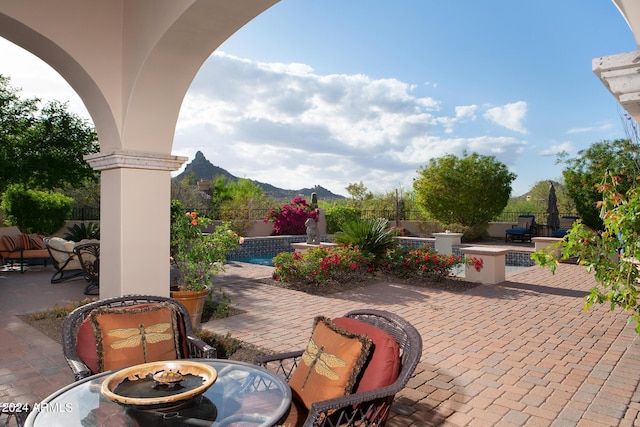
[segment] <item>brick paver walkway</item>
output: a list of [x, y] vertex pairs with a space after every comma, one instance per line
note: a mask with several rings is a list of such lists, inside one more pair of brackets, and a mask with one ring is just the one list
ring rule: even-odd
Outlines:
[[[507, 281], [498, 285], [482, 285], [464, 292], [452, 292], [387, 283], [377, 283], [367, 287], [324, 297], [307, 295], [262, 284], [255, 279], [269, 276], [271, 268], [236, 263], [224, 274], [216, 278], [216, 284], [235, 300], [232, 304], [245, 312], [232, 317], [208, 322], [204, 327], [277, 351], [301, 348], [308, 338], [313, 317], [317, 315], [338, 316], [353, 308], [372, 307], [393, 311], [413, 323], [421, 333], [424, 345], [422, 360], [407, 387], [397, 398], [388, 426], [521, 426], [639, 426], [640, 348], [633, 326], [626, 323], [627, 316], [600, 306], [584, 313], [582, 298], [595, 283], [581, 267], [562, 264], [555, 276], [537, 267], [507, 276]], [[55, 285], [48, 283], [53, 270], [41, 268], [24, 273], [0, 273], [0, 402], [35, 402], [74, 380], [58, 345], [20, 320], [16, 315], [82, 299], [83, 281], [73, 281]]]

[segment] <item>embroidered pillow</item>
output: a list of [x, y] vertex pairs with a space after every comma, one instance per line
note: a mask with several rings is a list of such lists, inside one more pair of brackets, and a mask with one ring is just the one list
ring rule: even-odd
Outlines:
[[361, 370], [367, 360], [371, 345], [371, 340], [367, 337], [349, 332], [339, 327], [325, 317], [316, 317], [312, 335], [307, 345], [301, 361], [289, 380], [289, 384], [295, 396], [308, 408], [315, 402], [351, 394]]
[[529, 229], [531, 226], [531, 219], [519, 218], [518, 221], [517, 227], [515, 228], [525, 229]]
[[151, 306], [135, 308], [98, 308], [92, 311], [89, 316], [93, 329], [96, 341], [96, 348], [98, 357], [97, 366], [99, 372], [155, 361], [180, 359], [179, 334], [176, 311], [172, 305], [167, 303], [160, 303]]

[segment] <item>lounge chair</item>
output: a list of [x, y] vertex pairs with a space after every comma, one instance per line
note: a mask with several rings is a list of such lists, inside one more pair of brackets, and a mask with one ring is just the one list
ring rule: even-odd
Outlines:
[[51, 279], [51, 283], [57, 283], [78, 278], [83, 276], [82, 266], [73, 250], [75, 246], [75, 242], [66, 240], [59, 237], [45, 238], [45, 245], [53, 264], [55, 271]]
[[[331, 349], [332, 343], [325, 341], [326, 346], [314, 341], [319, 324], [325, 320], [316, 320], [312, 337], [306, 349], [293, 352], [257, 358], [256, 363], [286, 378], [295, 394], [290, 411], [283, 425], [298, 426], [383, 426], [387, 417], [395, 395], [404, 388], [418, 363], [422, 352], [422, 338], [414, 327], [399, 316], [385, 311], [369, 309], [353, 310], [341, 318], [333, 319], [333, 323], [344, 331], [337, 340], [341, 340], [351, 332], [371, 339], [373, 350], [363, 367], [357, 374], [356, 385], [351, 391], [339, 392], [338, 396], [310, 402], [297, 391], [296, 380], [303, 380], [303, 391], [306, 395], [304, 384], [311, 375], [319, 381], [327, 381], [324, 376], [332, 374], [324, 368], [333, 367], [329, 371], [339, 365], [331, 362], [339, 355]], [[325, 393], [327, 388], [314, 383], [309, 379], [307, 386], [308, 392], [314, 395]], [[323, 365], [324, 373], [310, 375], [316, 364]], [[300, 375], [296, 375], [296, 369], [301, 369]], [[344, 360], [350, 358], [340, 355]]]
[[568, 232], [572, 228], [573, 224], [578, 218], [577, 216], [562, 216], [560, 219], [559, 229], [552, 231], [551, 236], [554, 237], [563, 238]]
[[505, 242], [509, 242], [509, 237], [513, 243], [517, 239], [523, 242], [527, 241], [530, 242], [534, 233], [535, 221], [535, 215], [520, 215], [518, 218], [518, 223], [511, 228], [506, 230], [505, 235]]

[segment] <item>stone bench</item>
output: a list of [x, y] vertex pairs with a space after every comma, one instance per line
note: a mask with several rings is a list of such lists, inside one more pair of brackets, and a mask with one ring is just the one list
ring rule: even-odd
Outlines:
[[477, 272], [473, 266], [465, 265], [465, 281], [487, 284], [497, 284], [505, 281], [506, 273], [506, 254], [509, 249], [484, 246], [473, 246], [460, 248], [461, 252], [468, 258], [476, 257], [483, 259], [483, 268]]

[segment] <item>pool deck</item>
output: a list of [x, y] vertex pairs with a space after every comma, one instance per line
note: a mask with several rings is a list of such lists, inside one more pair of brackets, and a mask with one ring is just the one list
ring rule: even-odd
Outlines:
[[[376, 308], [395, 312], [415, 325], [424, 340], [422, 359], [408, 385], [397, 397], [387, 426], [396, 427], [441, 425], [446, 426], [640, 426], [640, 344], [632, 324], [627, 324], [627, 315], [599, 306], [584, 313], [583, 298], [595, 282], [579, 265], [560, 264], [556, 276], [536, 266], [507, 275], [506, 281], [496, 285], [481, 285], [462, 293], [378, 281], [367, 287], [324, 296], [315, 296], [262, 284], [259, 279], [271, 276], [272, 267], [232, 262], [226, 272], [215, 278], [215, 285], [223, 289], [243, 313], [227, 318], [207, 322], [203, 327], [276, 351], [301, 349], [309, 338], [313, 316], [339, 316], [354, 308]], [[53, 285], [49, 282], [53, 269], [36, 266], [24, 274], [0, 272], [0, 343], [0, 403], [24, 402], [35, 403], [74, 380], [58, 344], [23, 322], [16, 315], [40, 311], [53, 306], [83, 299], [84, 281], [78, 280]]]

